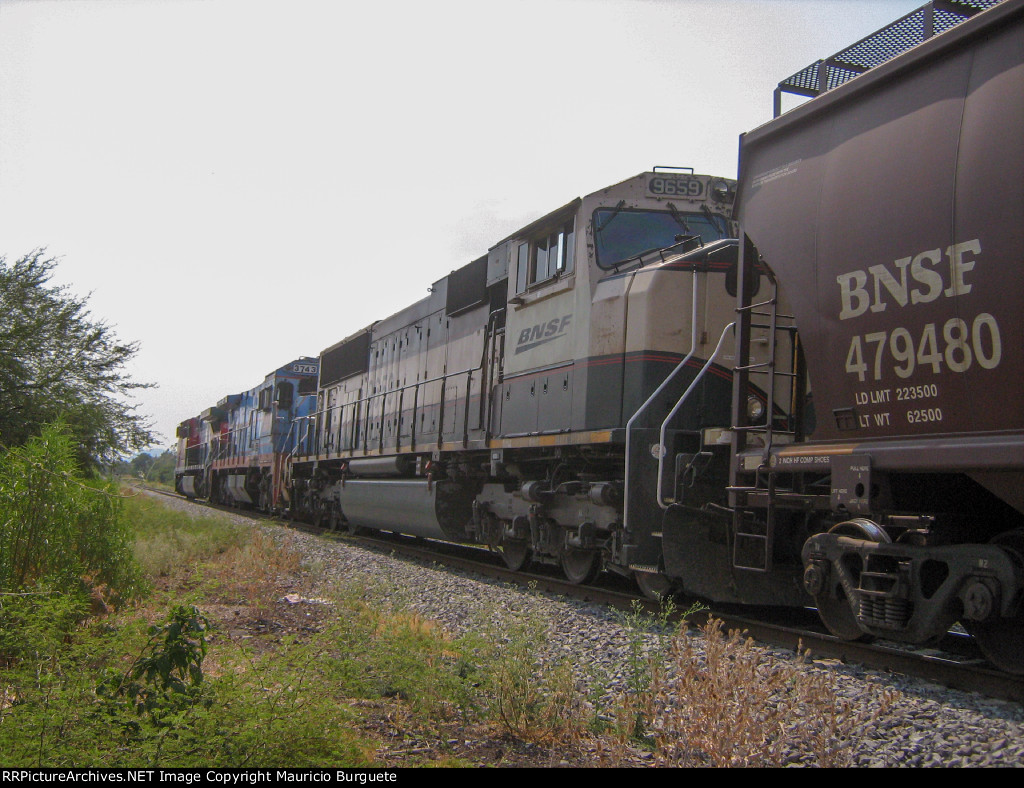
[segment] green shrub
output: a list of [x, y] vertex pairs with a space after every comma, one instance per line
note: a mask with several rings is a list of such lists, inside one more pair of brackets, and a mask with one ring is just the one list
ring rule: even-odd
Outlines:
[[114, 487], [95, 481], [86, 481], [78, 471], [71, 439], [66, 428], [59, 423], [44, 428], [40, 436], [32, 439], [23, 447], [12, 449], [0, 459], [0, 593], [47, 589], [68, 593], [94, 593], [102, 602], [117, 601], [136, 595], [141, 574], [133, 556], [130, 530], [123, 516], [122, 500]]

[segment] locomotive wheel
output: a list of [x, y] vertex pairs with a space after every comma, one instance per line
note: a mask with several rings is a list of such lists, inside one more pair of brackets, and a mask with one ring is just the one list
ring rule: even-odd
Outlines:
[[[1019, 612], [1014, 618], [996, 618], [983, 622], [962, 621], [963, 626], [975, 639], [984, 655], [1001, 670], [1016, 675], [1024, 675], [1024, 612]], [[1024, 530], [1019, 529], [1001, 534], [993, 539], [991, 543], [1000, 545], [1010, 553], [1014, 561], [1024, 569]]]
[[525, 567], [530, 561], [532, 557], [532, 553], [529, 543], [525, 540], [511, 539], [507, 539], [502, 542], [500, 549], [501, 556], [508, 569], [515, 571], [519, 571]]
[[634, 576], [636, 584], [645, 597], [653, 601], [658, 602], [672, 595], [675, 589], [675, 582], [663, 574], [635, 571]]
[[590, 583], [596, 578], [600, 570], [600, 555], [598, 551], [567, 548], [561, 553], [561, 565], [564, 573], [569, 582], [575, 585]]

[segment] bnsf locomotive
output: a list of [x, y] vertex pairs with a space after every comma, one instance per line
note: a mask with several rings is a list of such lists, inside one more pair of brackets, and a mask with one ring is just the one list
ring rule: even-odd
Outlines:
[[[842, 53], [790, 78], [790, 90], [822, 95], [741, 138], [739, 181], [657, 169], [569, 203], [495, 244], [487, 254], [434, 283], [425, 299], [323, 351], [277, 370], [257, 389], [225, 400], [179, 429], [179, 490], [288, 512], [338, 527], [387, 530], [489, 546], [516, 570], [531, 561], [559, 564], [569, 579], [584, 583], [602, 570], [632, 577], [652, 597], [675, 590], [719, 601], [815, 608], [837, 636], [927, 642], [961, 621], [1000, 668], [1024, 673], [1024, 353], [1024, 306], [1019, 274], [1024, 251], [1024, 0], [930, 3]], [[883, 62], [864, 64], [915, 25], [924, 43]]]

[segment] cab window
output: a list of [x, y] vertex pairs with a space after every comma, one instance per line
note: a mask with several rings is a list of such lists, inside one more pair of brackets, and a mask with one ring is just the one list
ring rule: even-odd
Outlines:
[[531, 285], [565, 275], [574, 270], [575, 234], [575, 224], [574, 217], [570, 217], [567, 221], [525, 239], [518, 244], [516, 255], [516, 292], [520, 293], [528, 289]]
[[651, 251], [667, 247], [676, 242], [678, 236], [700, 236], [704, 244], [725, 237], [728, 229], [723, 217], [704, 213], [682, 213], [671, 207], [666, 211], [624, 209], [620, 207], [596, 209], [593, 216], [595, 232], [597, 263], [602, 268], [612, 268]]
[[282, 381], [277, 384], [276, 403], [279, 409], [286, 410], [292, 408], [293, 386], [289, 381]]

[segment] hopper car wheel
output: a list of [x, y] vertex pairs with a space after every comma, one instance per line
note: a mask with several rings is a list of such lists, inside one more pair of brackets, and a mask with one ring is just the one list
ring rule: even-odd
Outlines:
[[636, 584], [645, 597], [655, 602], [659, 602], [673, 594], [675, 590], [675, 583], [662, 573], [654, 573], [635, 571], [634, 576]]
[[[983, 622], [962, 621], [964, 626], [975, 639], [984, 655], [1001, 670], [1014, 675], [1024, 675], [1024, 611], [1020, 611], [1014, 618], [996, 618]], [[1024, 571], [1024, 529], [1005, 532], [995, 537], [991, 542], [1004, 548]]]
[[[814, 598], [820, 618], [830, 632], [842, 640], [850, 641], [871, 642], [874, 637], [864, 632], [858, 624], [851, 604], [842, 586], [834, 579], [834, 594], [827, 589]], [[867, 518], [856, 518], [831, 527], [830, 533], [876, 542], [891, 542], [890, 538], [880, 526]]]
[[501, 556], [507, 568], [513, 571], [519, 571], [525, 567], [530, 561], [532, 556], [532, 552], [528, 541], [517, 539], [507, 539], [502, 542], [500, 549]]
[[368, 533], [368, 529], [364, 527], [357, 525], [350, 521], [347, 521], [347, 531], [349, 535], [354, 536], [360, 536], [364, 535]]
[[567, 548], [561, 553], [561, 565], [564, 573], [569, 582], [576, 585], [591, 583], [597, 576], [600, 570], [600, 555], [598, 551]]
[[837, 586], [835, 596], [827, 592], [815, 597], [819, 617], [831, 633], [842, 640], [867, 642], [873, 639], [870, 635], [864, 633], [858, 625], [853, 611], [844, 591], [841, 586]]

